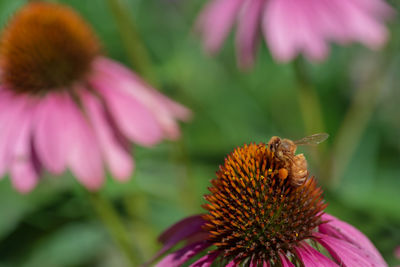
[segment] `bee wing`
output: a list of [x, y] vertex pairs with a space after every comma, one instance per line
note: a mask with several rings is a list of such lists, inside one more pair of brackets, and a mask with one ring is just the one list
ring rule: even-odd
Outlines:
[[329, 136], [329, 134], [325, 133], [317, 133], [303, 138], [295, 141], [293, 142], [297, 145], [317, 145], [322, 142], [326, 140]]

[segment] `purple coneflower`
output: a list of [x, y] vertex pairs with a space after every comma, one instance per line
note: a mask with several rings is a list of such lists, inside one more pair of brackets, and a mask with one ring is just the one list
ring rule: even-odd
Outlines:
[[134, 168], [134, 163], [130, 155], [129, 141], [146, 146], [151, 146], [165, 138], [174, 139], [178, 137], [180, 132], [176, 119], [186, 120], [191, 114], [186, 108], [170, 100], [143, 82], [140, 77], [116, 62], [101, 55], [99, 42], [89, 26], [75, 11], [63, 5], [40, 2], [31, 2], [17, 12], [2, 34], [0, 53], [0, 177], [9, 172], [14, 186], [21, 192], [28, 192], [37, 184], [40, 170], [44, 169], [54, 174], [62, 174], [68, 167], [81, 183], [90, 189], [97, 189], [102, 185], [104, 178], [104, 162], [115, 179], [123, 181], [130, 177]]
[[216, 262], [218, 266], [281, 266], [285, 267], [296, 266], [337, 266], [358, 267], [387, 266], [381, 255], [365, 235], [352, 226], [324, 212], [326, 205], [322, 197], [322, 190], [317, 186], [314, 178], [310, 177], [300, 186], [292, 186], [286, 171], [282, 170], [282, 162], [262, 143], [258, 145], [252, 144], [238, 148], [227, 157], [217, 173], [217, 178], [211, 181], [210, 194], [204, 197], [209, 202], [202, 206], [207, 210], [206, 214], [187, 218], [177, 223], [162, 234], [159, 240], [163, 243], [163, 247], [156, 257], [162, 255], [181, 241], [187, 242], [182, 248], [165, 256], [157, 265], [161, 267], [180, 266], [198, 254], [207, 251], [205, 255], [196, 260], [190, 267], [206, 267]]
[[333, 41], [343, 44], [355, 41], [362, 43], [373, 49], [379, 48], [385, 43], [388, 34], [383, 22], [392, 12], [391, 8], [382, 0], [238, 0], [210, 0], [199, 18], [197, 26], [203, 37], [206, 50], [212, 53], [217, 52], [230, 31], [234, 23], [237, 22], [237, 31], [236, 38], [238, 59], [240, 67], [250, 67], [253, 63], [257, 45], [261, 30], [274, 58], [278, 61], [285, 62], [292, 60], [297, 54], [302, 53], [311, 60], [320, 60], [326, 57], [329, 51], [328, 42]]

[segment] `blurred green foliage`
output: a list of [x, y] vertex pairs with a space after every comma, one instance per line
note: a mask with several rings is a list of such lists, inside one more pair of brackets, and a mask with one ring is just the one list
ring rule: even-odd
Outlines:
[[[162, 92], [193, 109], [194, 120], [183, 125], [183, 138], [177, 142], [165, 142], [152, 149], [132, 148], [138, 167], [130, 182], [121, 185], [109, 178], [101, 193], [112, 200], [129, 228], [131, 238], [142, 255], [142, 260], [149, 259], [159, 246], [155, 240], [162, 230], [185, 216], [201, 212], [202, 195], [207, 192], [208, 183], [227, 153], [244, 143], [267, 141], [273, 134], [295, 139], [305, 135], [297, 97], [296, 82], [292, 66], [275, 64], [263, 42], [260, 47], [258, 59], [254, 69], [244, 74], [236, 68], [233, 39], [228, 40], [220, 54], [214, 58], [208, 56], [202, 51], [200, 42], [193, 32], [193, 24], [204, 0], [125, 0], [126, 8], [132, 15], [147, 48]], [[366, 90], [372, 82], [382, 88], [376, 98], [377, 104], [365, 129], [355, 146], [355, 151], [337, 186], [325, 189], [329, 212], [357, 227], [370, 237], [391, 265], [397, 263], [392, 252], [400, 242], [400, 87], [400, 22], [395, 19], [390, 23], [391, 39], [384, 51], [374, 52], [358, 45], [343, 47], [333, 45], [331, 55], [325, 62], [308, 66], [320, 98], [327, 131], [332, 137], [326, 142], [328, 152], [357, 90]], [[55, 178], [45, 174], [40, 185], [29, 195], [20, 195], [13, 190], [8, 179], [0, 179], [0, 266], [123, 266], [127, 264], [96, 216], [84, 191], [70, 174]], [[75, 8], [92, 24], [103, 42], [105, 54], [130, 66], [116, 23], [105, 0], [60, 0]], [[3, 27], [14, 11], [26, 1], [20, 0], [0, 0], [0, 22]], [[312, 166], [321, 183], [325, 185], [323, 169]], [[392, 1], [394, 6], [399, 10], [399, 3]]]

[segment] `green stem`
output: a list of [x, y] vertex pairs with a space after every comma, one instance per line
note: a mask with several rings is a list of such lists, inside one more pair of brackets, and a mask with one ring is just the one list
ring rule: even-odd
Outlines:
[[133, 247], [129, 238], [129, 234], [118, 214], [109, 200], [103, 197], [98, 193], [88, 192], [90, 201], [94, 209], [108, 230], [113, 239], [120, 249], [124, 254], [129, 261], [131, 266], [139, 266], [138, 258]]
[[322, 110], [318, 95], [315, 89], [307, 72], [307, 67], [302, 59], [300, 58], [294, 61], [294, 70], [298, 84], [298, 97], [301, 111], [304, 123], [306, 135], [309, 135], [320, 132], [324, 132], [325, 129], [323, 121]]
[[136, 26], [134, 19], [130, 14], [126, 5], [122, 0], [107, 0], [108, 4], [117, 24], [118, 29], [126, 52], [127, 52], [128, 57], [131, 64], [134, 69], [149, 82], [156, 86], [157, 84], [156, 76], [153, 70], [151, 65], [151, 61], [147, 50], [141, 38]]
[[361, 137], [368, 123], [377, 103], [377, 98], [383, 86], [375, 81], [365, 88], [360, 86], [353, 98], [352, 104], [346, 114], [337, 134], [333, 145], [330, 166], [331, 171], [330, 178], [330, 183], [332, 187], [337, 187], [341, 177], [357, 148], [361, 139]]
[[[304, 125], [305, 135], [307, 136], [312, 134], [325, 132], [325, 126], [323, 121], [323, 117], [321, 104], [318, 95], [312, 82], [307, 72], [307, 67], [304, 61], [300, 57], [294, 61], [293, 65], [296, 78], [298, 85], [298, 96], [299, 104]], [[320, 171], [322, 167], [320, 165], [324, 160], [326, 149], [326, 143], [321, 143], [323, 144], [318, 145], [317, 149], [312, 151], [312, 159], [316, 166], [320, 166]]]

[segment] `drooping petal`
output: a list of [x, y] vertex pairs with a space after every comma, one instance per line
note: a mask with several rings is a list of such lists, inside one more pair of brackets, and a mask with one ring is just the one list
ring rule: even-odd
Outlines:
[[67, 155], [69, 167], [78, 180], [90, 190], [96, 190], [102, 185], [104, 178], [104, 172], [102, 164], [101, 152], [97, 138], [94, 133], [92, 128], [82, 112], [74, 102], [66, 96], [66, 97], [65, 106], [64, 106], [66, 118], [65, 123], [65, 140], [67, 148]]
[[159, 262], [156, 266], [159, 267], [166, 267], [164, 266], [173, 267], [178, 267], [206, 248], [211, 245], [210, 243], [206, 242], [202, 242], [194, 243], [168, 255]]
[[96, 135], [99, 141], [104, 158], [108, 165], [111, 174], [117, 179], [124, 182], [130, 178], [134, 168], [133, 161], [129, 153], [116, 138], [110, 123], [107, 122], [105, 111], [99, 100], [95, 98], [95, 96], [82, 90], [81, 99], [85, 107], [86, 111], [94, 129]]
[[26, 193], [32, 190], [36, 186], [38, 179], [38, 170], [36, 170], [32, 159], [31, 135], [32, 129], [32, 118], [35, 111], [34, 107], [31, 103], [27, 103], [16, 124], [20, 125], [18, 126], [18, 132], [15, 132], [14, 140], [12, 148], [11, 157], [11, 164], [10, 171], [12, 183], [17, 190], [22, 193]]
[[196, 24], [196, 28], [200, 31], [203, 36], [205, 48], [208, 52], [213, 53], [217, 52], [220, 48], [223, 42], [226, 38], [229, 32], [232, 27], [236, 17], [242, 4], [243, 4], [243, 0], [214, 0], [208, 3], [200, 15], [198, 20]]
[[201, 227], [205, 222], [201, 215], [195, 215], [186, 218], [173, 225], [170, 227], [165, 231], [164, 230], [163, 234], [157, 239], [164, 244], [171, 242], [173, 240], [182, 240], [188, 236], [194, 233], [202, 231]]
[[136, 85], [131, 80], [123, 79], [118, 80], [113, 77], [104, 75], [97, 75], [92, 81], [93, 86], [102, 96], [113, 119], [116, 123], [123, 135], [130, 139], [130, 140], [145, 146], [152, 146], [160, 141], [163, 136], [163, 131], [156, 117], [153, 113], [150, 108], [145, 105], [131, 94], [127, 93], [127, 87], [134, 91]]
[[298, 3], [291, 7], [295, 12], [291, 14], [293, 16], [293, 20], [296, 24], [296, 29], [294, 37], [302, 53], [311, 60], [315, 61], [319, 61], [323, 59], [327, 56], [329, 49], [327, 43], [325, 39], [325, 34], [321, 30], [317, 22], [312, 18], [314, 13], [319, 11], [313, 9], [314, 5], [307, 3], [300, 5]]
[[291, 262], [290, 261], [286, 256], [286, 255], [281, 254], [283, 253], [279, 253], [279, 257], [281, 262], [282, 267], [295, 267], [295, 265]]
[[303, 263], [305, 267], [318, 267], [322, 266], [327, 267], [338, 267], [338, 265], [334, 262], [313, 248], [307, 244], [306, 243], [302, 243], [299, 247], [295, 248], [297, 255], [302, 263]]
[[31, 191], [36, 185], [38, 181], [38, 173], [36, 169], [34, 168], [33, 163], [29, 160], [24, 160], [26, 161], [18, 162], [14, 162], [12, 166], [10, 171], [12, 184], [20, 193], [27, 193]]
[[374, 255], [371, 254], [366, 251], [361, 249], [346, 241], [332, 237], [331, 236], [319, 233], [314, 233], [316, 239], [319, 243], [325, 247], [335, 260], [341, 264], [341, 266], [352, 267], [384, 266], [388, 266], [386, 264], [382, 265], [381, 262], [377, 261]]
[[179, 127], [175, 119], [186, 120], [190, 119], [192, 114], [187, 108], [175, 102], [163, 95], [153, 88], [152, 88], [147, 84], [138, 76], [123, 66], [111, 60], [104, 58], [98, 58], [95, 63], [95, 68], [100, 76], [103, 78], [108, 77], [119, 82], [123, 81], [118, 88], [118, 89], [122, 91], [124, 95], [126, 94], [135, 99], [148, 109], [148, 111], [152, 113], [155, 119], [166, 135], [167, 138], [174, 139], [178, 138], [180, 134]]
[[286, 1], [275, 0], [271, 0], [266, 3], [265, 9], [265, 13], [263, 17], [262, 25], [265, 39], [270, 49], [272, 54], [276, 60], [285, 62], [291, 60], [296, 55], [298, 48], [294, 38], [294, 30], [293, 26], [291, 22], [294, 18], [292, 16], [288, 17], [286, 16], [292, 11], [287, 6]]
[[202, 225], [204, 224], [204, 220], [202, 219], [201, 215], [196, 215], [184, 219], [175, 224], [169, 228], [159, 237], [159, 241], [164, 245], [157, 253], [153, 258], [153, 260], [157, 258], [163, 254], [174, 246], [181, 241], [186, 239], [202, 231]]
[[327, 221], [327, 223], [321, 224], [319, 227], [319, 232], [328, 235], [341, 239], [345, 240], [362, 249], [375, 256], [377, 262], [379, 262], [380, 266], [384, 266], [386, 264], [383, 258], [379, 252], [368, 238], [362, 233], [357, 229], [349, 224], [340, 220], [333, 216], [325, 213], [321, 217], [323, 221]]
[[14, 97], [7, 95], [8, 96], [3, 95], [2, 102], [0, 108], [0, 172], [0, 176], [3, 176], [4, 172], [8, 169], [11, 163], [12, 155], [15, 145], [17, 141], [17, 137], [21, 131], [20, 129], [24, 126], [20, 123], [14, 123], [26, 119], [26, 114], [25, 110], [28, 104], [28, 99], [24, 97]]
[[65, 169], [67, 161], [67, 157], [64, 134], [65, 130], [65, 124], [66, 114], [64, 109], [66, 98], [56, 93], [49, 94], [43, 99], [42, 99], [35, 116], [35, 121], [33, 139], [36, 150], [41, 163], [51, 172], [57, 174], [61, 174]]
[[318, 26], [311, 18], [312, 13], [311, 11], [312, 7], [310, 3], [301, 5], [296, 1], [291, 1], [271, 0], [267, 2], [265, 9], [265, 14], [263, 18], [263, 27], [264, 35], [273, 55], [275, 59], [282, 62], [286, 62], [293, 59], [299, 52], [303, 52], [308, 57], [313, 60], [321, 60], [328, 54], [328, 48], [323, 36], [319, 34]]
[[192, 264], [191, 263], [190, 267], [209, 267], [220, 253], [221, 252], [216, 251], [214, 252], [209, 253], [202, 257], [198, 260]]
[[239, 67], [246, 68], [250, 67], [254, 64], [254, 60], [256, 52], [256, 48], [258, 39], [258, 34], [261, 16], [265, 2], [264, 0], [248, 0], [244, 5], [241, 16], [239, 18], [238, 27], [236, 36], [237, 52]]

